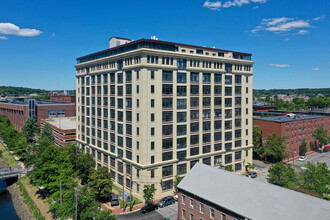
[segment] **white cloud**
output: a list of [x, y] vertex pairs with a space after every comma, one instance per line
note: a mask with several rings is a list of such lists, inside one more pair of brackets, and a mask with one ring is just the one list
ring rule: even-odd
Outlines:
[[323, 15], [321, 16], [319, 16], [312, 19], [313, 21], [317, 21], [322, 19], [326, 16]]
[[6, 40], [9, 39], [5, 36], [0, 36], [0, 39], [2, 40]]
[[[219, 11], [222, 8], [226, 8], [238, 6], [240, 7], [244, 5], [246, 5], [252, 3], [265, 3], [268, 1], [266, 0], [229, 0], [222, 2], [219, 1], [211, 2], [207, 0], [207, 1], [204, 2], [203, 7], [205, 7], [211, 10], [215, 10]], [[257, 6], [255, 6], [254, 9], [259, 7]]]
[[289, 41], [289, 38], [285, 38], [284, 41]]
[[219, 1], [214, 2], [210, 2], [207, 0], [208, 1], [204, 2], [203, 7], [205, 7], [211, 10], [215, 10], [219, 11], [222, 5], [223, 4]]
[[290, 67], [290, 65], [288, 64], [268, 64], [268, 66], [278, 67], [281, 68]]
[[258, 9], [259, 8], [258, 4], [257, 6], [254, 6], [253, 9]]
[[320, 70], [320, 68], [313, 68], [312, 70], [316, 71]]
[[309, 33], [309, 31], [305, 30], [301, 30], [297, 33], [301, 35], [305, 35]]
[[42, 33], [40, 30], [27, 28], [21, 28], [11, 23], [0, 23], [0, 34], [11, 35], [15, 35], [25, 37], [31, 37], [40, 35]]
[[[292, 18], [285, 17], [281, 17], [279, 18], [272, 18], [262, 19], [261, 24], [257, 26], [253, 29], [251, 31], [252, 33], [256, 33], [260, 31], [264, 31], [271, 32], [277, 34], [289, 34], [296, 35], [294, 34], [305, 35], [309, 33], [309, 31], [304, 29], [306, 28], [310, 28], [312, 27], [311, 22], [311, 20], [307, 20]], [[296, 30], [298, 32], [293, 32]]]

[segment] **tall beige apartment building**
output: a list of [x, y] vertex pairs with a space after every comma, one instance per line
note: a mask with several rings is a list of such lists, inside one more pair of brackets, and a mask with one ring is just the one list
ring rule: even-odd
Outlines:
[[230, 164], [236, 172], [244, 172], [248, 163], [252, 163], [252, 90], [253, 61], [250, 54], [212, 48], [162, 41], [154, 39], [143, 39], [135, 41], [113, 37], [110, 41], [110, 48], [93, 54], [78, 58], [76, 68], [77, 114], [77, 142], [84, 151], [93, 155], [98, 165], [108, 167], [112, 175], [114, 183], [132, 192], [142, 199], [144, 185], [152, 185], [156, 190], [155, 198], [173, 194], [175, 175], [184, 175], [198, 162], [221, 168]]

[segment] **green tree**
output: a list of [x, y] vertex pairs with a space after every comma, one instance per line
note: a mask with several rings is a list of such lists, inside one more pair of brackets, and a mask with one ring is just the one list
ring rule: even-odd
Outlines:
[[330, 192], [330, 171], [327, 166], [326, 163], [320, 163], [318, 162], [316, 166], [312, 163], [308, 162], [306, 166], [304, 167], [308, 168], [305, 170], [301, 176], [301, 187], [304, 189], [317, 193], [324, 198], [327, 198], [327, 193], [329, 196]]
[[[78, 203], [78, 208], [77, 212], [78, 216], [78, 219], [92, 219], [94, 218], [98, 220], [109, 219], [116, 219], [115, 216], [111, 215], [111, 211], [101, 211], [100, 203], [95, 200], [95, 192], [86, 186], [79, 189], [77, 193]], [[56, 217], [60, 219], [64, 219], [75, 218], [75, 213], [76, 193], [73, 187], [70, 189], [63, 193], [63, 197], [62, 206], [61, 206], [59, 201], [53, 202], [51, 204], [50, 209], [54, 212]]]
[[144, 185], [144, 189], [143, 191], [144, 195], [143, 196], [145, 200], [145, 203], [148, 203], [152, 201], [153, 200], [156, 189], [154, 188], [150, 185]]
[[174, 181], [174, 193], [177, 194], [178, 192], [178, 191], [177, 187], [180, 182], [181, 182], [184, 177], [177, 175], [176, 174]]
[[36, 133], [39, 133], [40, 129], [39, 123], [37, 123], [37, 118], [34, 116], [30, 117], [29, 117], [27, 121], [25, 123], [22, 129], [22, 131], [24, 134], [26, 138], [28, 143], [32, 143], [34, 142], [34, 138]]
[[325, 145], [326, 144], [327, 144], [329, 138], [328, 135], [328, 131], [323, 128], [325, 127], [322, 126], [318, 127], [316, 131], [311, 135], [316, 138], [321, 146]]
[[83, 153], [83, 151], [78, 147], [77, 147], [75, 143], [71, 143], [69, 144], [63, 148], [67, 153], [71, 162], [72, 162], [73, 167], [74, 171], [77, 171], [79, 176], [82, 181], [82, 185], [83, 184], [87, 183], [87, 181], [93, 168], [95, 167], [95, 162], [92, 155]]
[[54, 137], [51, 126], [50, 126], [47, 122], [41, 132], [40, 137], [43, 138], [47, 138], [52, 144], [54, 141]]
[[92, 187], [99, 197], [104, 198], [110, 196], [112, 189], [112, 184], [111, 175], [107, 167], [100, 167], [96, 170], [93, 170], [91, 174], [89, 179], [89, 183]]
[[299, 155], [301, 156], [305, 156], [305, 155], [307, 152], [307, 144], [305, 140], [306, 139], [304, 139], [301, 144], [299, 148]]
[[283, 162], [279, 162], [273, 165], [272, 165], [268, 171], [269, 174], [268, 175], [267, 181], [270, 183], [284, 187], [290, 187], [294, 186], [296, 181], [297, 181], [297, 175], [294, 171], [290, 164], [284, 164]]
[[260, 158], [261, 158], [264, 153], [264, 149], [262, 145], [262, 136], [261, 131], [259, 126], [255, 125], [253, 127], [253, 153], [255, 157]]
[[287, 157], [288, 154], [285, 152], [286, 146], [286, 140], [285, 136], [281, 137], [282, 136], [278, 136], [275, 132], [269, 135], [265, 144], [265, 147], [267, 156], [271, 156], [277, 161], [279, 161], [286, 157]]
[[227, 171], [231, 172], [235, 171], [233, 169], [233, 165], [229, 164], [231, 165], [226, 165], [224, 169]]

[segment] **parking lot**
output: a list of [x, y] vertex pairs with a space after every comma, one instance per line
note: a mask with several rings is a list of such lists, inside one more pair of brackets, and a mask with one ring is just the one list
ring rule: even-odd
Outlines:
[[[295, 170], [297, 171], [301, 170], [301, 167], [303, 167], [309, 162], [316, 164], [317, 162], [321, 162], [321, 163], [325, 162], [327, 165], [329, 169], [330, 167], [330, 152], [320, 152], [322, 153], [317, 153], [307, 156], [307, 159], [304, 161], [295, 160], [293, 163], [292, 159], [289, 163], [294, 166]], [[256, 161], [252, 162], [257, 165], [256, 166], [255, 170], [257, 171], [258, 175], [256, 179], [265, 182], [267, 182], [268, 170], [272, 164], [270, 163], [265, 163], [262, 161]]]
[[166, 218], [172, 220], [177, 220], [178, 216], [178, 204], [176, 201], [174, 204], [167, 206], [163, 208], [158, 208], [157, 210], [149, 212], [144, 214], [139, 211], [127, 214], [119, 215], [116, 216], [118, 220], [161, 220], [165, 220]]

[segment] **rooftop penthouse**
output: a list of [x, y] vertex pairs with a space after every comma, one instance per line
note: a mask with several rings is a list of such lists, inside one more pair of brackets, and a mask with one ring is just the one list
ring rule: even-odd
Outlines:
[[[246, 60], [251, 60], [252, 54], [248, 53], [237, 52], [228, 50], [219, 49], [212, 47], [197, 46], [193, 45], [178, 43], [157, 40], [155, 39], [142, 39], [135, 41], [128, 39], [124, 38], [112, 37], [110, 40], [110, 48], [108, 49], [77, 58], [77, 62], [78, 64], [102, 58], [108, 57], [138, 49], [145, 48], [160, 50], [170, 51], [177, 52], [185, 52], [191, 54], [197, 54], [213, 56]], [[114, 45], [111, 41], [115, 41]], [[118, 46], [111, 47], [116, 44]]]

